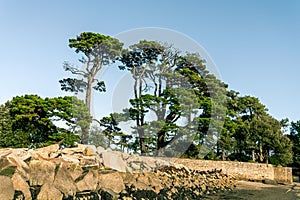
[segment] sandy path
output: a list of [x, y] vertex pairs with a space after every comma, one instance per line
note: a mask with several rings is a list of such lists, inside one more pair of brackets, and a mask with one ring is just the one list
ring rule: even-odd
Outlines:
[[207, 197], [204, 199], [217, 200], [271, 200], [300, 200], [300, 185], [295, 184], [287, 185], [271, 185], [255, 182], [253, 182], [239, 181], [236, 188], [232, 191], [228, 192], [220, 193], [216, 195]]

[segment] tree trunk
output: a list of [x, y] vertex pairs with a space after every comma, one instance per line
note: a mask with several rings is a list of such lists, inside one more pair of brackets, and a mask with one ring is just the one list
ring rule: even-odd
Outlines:
[[255, 150], [253, 149], [251, 150], [252, 154], [252, 161], [255, 162]]
[[264, 161], [263, 151], [262, 146], [263, 145], [259, 144], [259, 161], [262, 162]]
[[141, 98], [142, 94], [142, 81], [140, 77], [139, 79], [135, 79], [134, 90], [135, 99], [138, 99], [139, 101], [138, 105], [137, 103], [137, 108], [136, 108], [139, 112], [136, 117], [137, 133], [138, 131], [140, 149], [141, 155], [142, 155], [146, 153], [145, 138], [144, 133], [144, 129], [143, 125], [144, 125], [143, 109]]
[[166, 134], [164, 130], [164, 128], [162, 128], [157, 134], [158, 138], [157, 139], [157, 150], [159, 150], [165, 146], [165, 134]]
[[269, 151], [267, 149], [265, 152], [265, 161], [267, 165], [268, 163]]
[[222, 160], [225, 161], [226, 159], [226, 154], [224, 149], [222, 149]]
[[[85, 99], [85, 103], [87, 107], [88, 113], [91, 114], [91, 95], [92, 89], [93, 77], [89, 76], [88, 78], [88, 82], [86, 92]], [[88, 139], [89, 135], [90, 124], [89, 123], [87, 127], [83, 127], [81, 128], [82, 132], [81, 143], [86, 144], [88, 143]]]

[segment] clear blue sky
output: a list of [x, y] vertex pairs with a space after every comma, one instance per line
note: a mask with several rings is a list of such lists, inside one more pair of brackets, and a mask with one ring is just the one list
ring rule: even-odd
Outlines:
[[15, 0], [0, 0], [0, 76], [0, 103], [3, 103], [14, 96], [33, 93], [43, 96], [51, 96], [68, 95], [60, 91], [58, 80], [69, 75], [63, 71], [62, 65], [63, 61], [73, 61], [79, 57], [68, 46], [68, 39], [74, 37], [84, 31], [91, 31], [109, 35], [115, 35], [123, 31], [135, 28], [150, 27], [159, 27], [172, 29], [183, 33], [191, 37], [204, 47], [216, 64], [224, 82], [228, 84], [230, 88], [238, 91], [243, 95], [252, 95], [258, 97], [267, 107], [275, 118], [280, 119], [287, 117], [292, 120], [300, 120], [300, 95], [299, 91], [300, 81], [299, 75], [300, 69], [300, 0], [279, 1], [275, 0], [243, 0], [209, 0], [205, 1], [195, 0], [177, 1], [173, 0], [155, 1], [127, 0], [111, 1], [93, 0], [89, 1], [61, 0], [42, 1], [38, 0], [19, 1]]

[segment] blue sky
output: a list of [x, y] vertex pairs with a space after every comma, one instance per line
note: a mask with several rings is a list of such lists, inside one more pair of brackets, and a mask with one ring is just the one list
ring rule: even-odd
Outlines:
[[96, 0], [86, 1], [56, 0], [46, 1], [30, 0], [26, 1], [6, 0], [0, 0], [0, 70], [0, 104], [15, 96], [31, 93], [37, 94], [43, 97], [50, 96], [68, 95], [68, 93], [61, 92], [58, 80], [70, 75], [63, 71], [62, 64], [65, 61], [75, 62], [78, 57], [68, 46], [68, 39], [74, 37], [84, 31], [91, 31], [114, 36], [120, 32], [136, 28], [151, 27], [158, 27], [171, 29], [187, 35], [195, 40], [204, 47], [217, 66], [224, 82], [229, 84], [229, 88], [238, 91], [243, 95], [250, 95], [258, 97], [267, 107], [271, 115], [278, 119], [288, 117], [291, 121], [300, 120], [299, 94], [300, 79], [298, 78], [300, 70], [300, 1], [296, 0], [279, 1], [275, 0], [247, 0], [212, 0], [208, 1], [194, 0], [181, 1], [169, 0], [160, 1], [116, 0], [108, 1]]

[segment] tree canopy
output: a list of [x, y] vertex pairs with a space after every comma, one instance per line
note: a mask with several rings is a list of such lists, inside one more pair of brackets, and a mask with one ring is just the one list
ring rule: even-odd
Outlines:
[[[85, 94], [85, 103], [89, 114], [91, 110], [91, 101], [92, 89], [93, 89], [99, 92], [105, 92], [106, 89], [104, 81], [98, 80], [97, 75], [103, 67], [108, 65], [112, 63], [117, 59], [121, 52], [123, 44], [117, 39], [97, 33], [89, 32], [83, 32], [75, 38], [69, 39], [69, 47], [74, 48], [76, 53], [80, 53], [83, 55], [79, 60], [83, 66], [81, 67], [76, 67], [66, 61], [63, 66], [65, 70], [70, 72], [78, 77], [74, 78], [65, 78], [59, 81], [62, 90], [70, 92], [74, 92], [76, 94], [80, 92]], [[82, 126], [82, 135], [81, 140], [84, 144], [88, 142], [89, 126]]]
[[[84, 32], [73, 38], [69, 39], [69, 47], [75, 50], [80, 56], [80, 68], [68, 62], [63, 63], [64, 70], [70, 72], [74, 76], [60, 79], [61, 90], [71, 92], [75, 95], [82, 93], [85, 97], [84, 101], [72, 96], [45, 98], [30, 94], [15, 97], [0, 106], [0, 147], [29, 147], [34, 148], [49, 145], [55, 143], [71, 146], [81, 143], [93, 144], [149, 155], [190, 157], [197, 158], [245, 161], [267, 163], [284, 166], [289, 165], [300, 166], [300, 121], [289, 123], [288, 119], [278, 120], [270, 115], [266, 106], [262, 104], [258, 98], [251, 96], [241, 96], [238, 91], [228, 90], [228, 85], [221, 81], [207, 69], [206, 62], [198, 53], [190, 52], [181, 52], [171, 44], [167, 44], [162, 41], [154, 41], [142, 40], [126, 48], [118, 39], [97, 33], [89, 32]], [[103, 81], [98, 76], [104, 66], [117, 67], [125, 73], [130, 73], [134, 85], [130, 90], [133, 94], [128, 100], [130, 106], [123, 109], [122, 113], [109, 113], [101, 119], [93, 119], [90, 113], [91, 105], [92, 89], [102, 93], [108, 89]], [[131, 122], [131, 132], [127, 132], [122, 128], [122, 124]], [[99, 122], [91, 127], [92, 121]], [[290, 133], [286, 132], [290, 126]]]
[[[86, 122], [86, 119], [89, 115], [82, 101], [75, 98], [66, 96], [67, 97], [46, 98], [44, 99], [36, 95], [25, 95], [23, 96], [17, 96], [0, 107], [1, 118], [0, 133], [0, 145], [3, 147], [38, 147], [47, 145], [58, 142], [68, 145], [74, 145], [74, 142], [79, 142], [79, 136], [75, 133], [79, 126]], [[65, 123], [66, 128], [62, 128], [55, 124], [55, 121], [60, 121]], [[81, 109], [81, 112], [77, 111]]]

